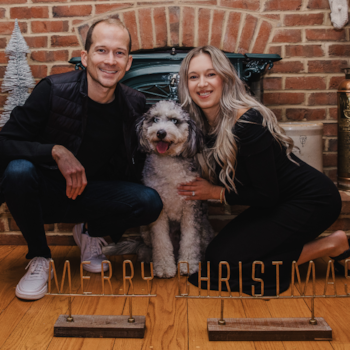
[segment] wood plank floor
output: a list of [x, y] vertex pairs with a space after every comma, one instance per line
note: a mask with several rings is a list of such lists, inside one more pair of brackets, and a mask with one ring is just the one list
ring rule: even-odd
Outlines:
[[[178, 284], [176, 278], [164, 280], [155, 278], [152, 284], [152, 293], [158, 296], [154, 298], [133, 298], [133, 314], [146, 316], [146, 330], [144, 339], [99, 339], [53, 338], [53, 327], [59, 315], [67, 313], [68, 307], [67, 298], [62, 296], [46, 296], [42, 299], [34, 302], [19, 300], [14, 295], [16, 285], [24, 273], [27, 262], [25, 258], [26, 246], [0, 246], [0, 349], [32, 350], [79, 350], [121, 350], [174, 350], [215, 350], [233, 349], [238, 350], [284, 350], [304, 349], [341, 350], [350, 349], [350, 298], [338, 299], [321, 298], [315, 301], [316, 317], [324, 317], [333, 330], [333, 341], [297, 342], [209, 342], [207, 332], [207, 318], [219, 317], [221, 300], [215, 299], [202, 300], [174, 298], [178, 293]], [[225, 317], [243, 318], [250, 317], [264, 318], [279, 317], [310, 317], [310, 300], [266, 300], [225, 300]], [[129, 303], [126, 298], [100, 297], [75, 297], [73, 301], [73, 314], [112, 315], [128, 315]], [[81, 293], [79, 266], [80, 262], [78, 247], [52, 247], [52, 253], [60, 283], [65, 259], [71, 260], [72, 292]], [[112, 285], [114, 294], [123, 294], [122, 261], [126, 259], [133, 260], [135, 269], [134, 288], [136, 294], [147, 294], [147, 283], [141, 279], [140, 264], [136, 262], [134, 256], [110, 257], [113, 269]], [[317, 294], [323, 294], [327, 265], [327, 259], [317, 259], [316, 264], [316, 286]], [[101, 294], [101, 275], [84, 272], [91, 280], [84, 280], [84, 290]], [[350, 292], [350, 282], [341, 277], [337, 277], [336, 286], [338, 294], [344, 294], [344, 284], [348, 282]], [[303, 281], [308, 267], [303, 265], [300, 269]], [[198, 295], [198, 289], [190, 285], [190, 295]], [[330, 295], [334, 293], [333, 285], [329, 285], [326, 293]], [[110, 292], [106, 282], [106, 294]], [[68, 292], [68, 283], [64, 288]], [[126, 286], [130, 294], [130, 285]], [[210, 294], [217, 295], [217, 291]]]

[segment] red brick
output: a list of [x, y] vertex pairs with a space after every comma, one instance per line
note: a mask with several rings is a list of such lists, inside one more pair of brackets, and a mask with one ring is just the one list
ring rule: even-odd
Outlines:
[[299, 26], [322, 25], [323, 23], [324, 18], [324, 14], [322, 13], [318, 13], [314, 14], [295, 14], [285, 15], [284, 21], [284, 25], [287, 26]]
[[117, 9], [122, 9], [130, 7], [134, 4], [130, 3], [115, 3], [111, 4], [95, 4], [96, 14], [99, 14], [111, 11]]
[[337, 152], [338, 148], [338, 140], [336, 139], [329, 139], [328, 142], [328, 150], [331, 152]]
[[77, 57], [81, 57], [81, 50], [73, 50], [71, 54], [70, 58]]
[[349, 57], [350, 55], [350, 45], [330, 45], [329, 48], [329, 55], [332, 56], [344, 56]]
[[278, 14], [265, 14], [260, 16], [262, 16], [262, 17], [273, 20], [278, 21], [281, 19], [280, 15]]
[[299, 29], [277, 29], [272, 40], [272, 42], [285, 43], [291, 43], [300, 42], [302, 38], [301, 37], [301, 30]]
[[302, 0], [268, 0], [265, 4], [264, 12], [265, 11], [282, 11], [295, 10], [299, 10], [302, 4]]
[[278, 90], [282, 89], [282, 78], [264, 78], [263, 81], [263, 89], [266, 90]]
[[339, 30], [337, 31], [333, 29], [307, 29], [305, 30], [306, 34], [306, 39], [310, 41], [342, 41], [346, 40], [346, 35], [345, 30]]
[[327, 153], [323, 154], [323, 166], [326, 167], [333, 167], [337, 166], [337, 154], [335, 153]]
[[169, 14], [170, 32], [171, 46], [178, 46], [179, 44], [179, 33], [180, 13], [180, 7], [174, 6], [170, 7], [169, 8]]
[[51, 70], [50, 74], [52, 75], [55, 74], [59, 74], [75, 70], [73, 65], [56, 65], [52, 67]]
[[300, 108], [296, 109], [287, 109], [286, 112], [286, 116], [288, 120], [294, 120], [296, 121], [305, 119], [310, 120], [322, 120], [326, 118], [326, 110], [324, 109], [311, 109]]
[[32, 0], [33, 3], [49, 3], [56, 2], [58, 3], [67, 2], [67, 0]]
[[6, 12], [5, 8], [0, 8], [0, 19], [1, 19], [5, 18], [5, 12]]
[[134, 11], [123, 12], [123, 17], [124, 23], [127, 27], [130, 33], [132, 40], [132, 51], [138, 50], [140, 47], [140, 45], [137, 32], [137, 25], [135, 13]]
[[233, 8], [238, 9], [243, 9], [248, 10], [255, 11], [259, 10], [260, 6], [260, 1], [258, 0], [221, 0], [220, 4], [221, 6]]
[[271, 110], [275, 115], [278, 121], [281, 121], [282, 119], [282, 109], [271, 109]]
[[78, 32], [81, 38], [83, 44], [85, 45], [86, 39], [87, 34], [89, 29], [89, 25], [87, 24], [85, 24], [78, 27]]
[[[182, 4], [186, 4], [203, 5], [217, 5], [217, 0], [180, 0], [180, 3]], [[152, 5], [159, 5], [159, 2], [153, 2]], [[139, 5], [143, 5], [145, 3], [141, 2], [138, 2]], [[165, 1], [164, 3], [166, 3]]]
[[326, 89], [326, 83], [324, 78], [311, 76], [313, 77], [287, 77], [286, 79], [285, 88], [286, 90], [290, 89], [297, 90], [322, 90]]
[[76, 224], [64, 223], [58, 223], [57, 225], [59, 232], [72, 232], [73, 228], [75, 225]]
[[56, 51], [34, 51], [31, 53], [31, 57], [34, 61], [41, 62], [46, 62], [63, 61], [67, 61], [68, 59], [68, 51], [66, 50], [60, 50]]
[[329, 10], [329, 1], [327, 0], [309, 0], [307, 7], [307, 8], [311, 9], [315, 9], [317, 10], [321, 9], [325, 9]]
[[225, 11], [219, 10], [214, 10], [213, 12], [212, 29], [210, 43], [210, 45], [212, 45], [219, 48], [221, 43], [221, 38], [223, 30], [223, 24], [225, 13]]
[[139, 10], [139, 23], [140, 27], [141, 45], [143, 49], [149, 49], [153, 48], [153, 33], [152, 24], [151, 13], [151, 9], [148, 8], [144, 8]]
[[237, 44], [238, 35], [241, 18], [241, 13], [237, 12], [230, 12], [227, 24], [226, 31], [223, 44], [223, 50], [229, 52], [234, 52]]
[[286, 45], [285, 48], [286, 57], [293, 57], [297, 56], [302, 57], [319, 57], [324, 56], [324, 53], [321, 45]]
[[336, 105], [337, 103], [337, 94], [334, 92], [326, 92], [324, 93], [314, 93], [310, 94], [309, 98], [308, 105], [314, 106], [321, 105]]
[[30, 48], [43, 48], [47, 47], [47, 37], [45, 36], [35, 36], [37, 37], [32, 36], [30, 37], [24, 37], [27, 43]]
[[184, 7], [183, 10], [183, 15], [182, 24], [183, 26], [182, 31], [183, 35], [182, 40], [182, 45], [185, 47], [193, 47], [194, 45], [194, 30], [195, 16], [195, 12], [194, 8], [188, 7]]
[[6, 66], [0, 66], [0, 78], [3, 78], [6, 70]]
[[79, 46], [79, 42], [76, 36], [74, 35], [61, 36], [59, 35], [53, 35], [51, 38], [51, 46], [54, 47]]
[[36, 78], [45, 78], [47, 75], [47, 66], [45, 65], [32, 65], [30, 66], [32, 73], [33, 77]]
[[20, 4], [27, 3], [27, 0], [2, 0], [1, 4], [3, 5], [10, 4]]
[[199, 9], [198, 18], [198, 46], [206, 45], [208, 44], [209, 36], [209, 31], [210, 15], [210, 10], [205, 8], [201, 8]]
[[338, 118], [338, 109], [336, 108], [329, 108], [329, 114], [331, 119], [337, 120]]
[[[0, 31], [1, 35], [12, 34], [14, 27], [14, 21], [10, 22], [0, 22]], [[27, 31], [27, 23], [23, 22], [18, 22], [19, 26], [22, 33], [26, 33]]]
[[0, 48], [6, 48], [7, 44], [6, 38], [0, 38]]
[[9, 95], [0, 95], [0, 107], [3, 107], [7, 99], [7, 96]]
[[335, 89], [337, 90], [341, 82], [344, 81], [345, 78], [344, 75], [343, 76], [333, 77], [330, 79], [329, 89]]
[[265, 93], [263, 99], [264, 104], [269, 105], [286, 105], [284, 104], [294, 105], [303, 103], [305, 98], [304, 93], [289, 93], [284, 92], [280, 93]]
[[0, 64], [7, 64], [8, 60], [7, 56], [6, 56], [4, 51], [0, 52]]
[[341, 73], [341, 69], [347, 67], [348, 65], [347, 61], [345, 60], [318, 60], [316, 61], [309, 61], [308, 64], [308, 72], [311, 73]]
[[274, 62], [274, 67], [272, 68], [270, 72], [273, 73], [298, 73], [303, 72], [304, 68], [303, 63], [299, 61], [280, 61], [275, 63]]
[[48, 18], [49, 16], [48, 7], [44, 6], [39, 6], [35, 7], [15, 7], [10, 9], [10, 18], [24, 19], [39, 18]]
[[338, 134], [338, 124], [336, 123], [324, 123], [324, 128], [323, 133], [324, 131], [324, 136], [337, 136]]
[[92, 10], [92, 6], [90, 5], [73, 5], [71, 6], [54, 6], [52, 10], [53, 12], [53, 16], [54, 18], [61, 17], [70, 17], [79, 16], [77, 17], [87, 16], [91, 15]]
[[270, 46], [268, 51], [270, 55], [271, 54], [277, 54], [281, 56], [282, 54], [281, 46]]
[[265, 50], [270, 34], [272, 30], [272, 26], [269, 22], [265, 21], [264, 20], [261, 24], [254, 46], [252, 50], [252, 53], [263, 53]]
[[238, 49], [238, 53], [247, 53], [255, 31], [257, 23], [257, 18], [247, 13], [244, 24], [244, 29], [242, 32], [240, 41]]
[[53, 21], [49, 20], [51, 21], [32, 21], [31, 24], [32, 32], [35, 33], [40, 33], [59, 32], [67, 32], [69, 27], [68, 21]]
[[158, 47], [166, 47], [167, 45], [167, 25], [165, 7], [160, 7], [162, 8], [154, 8], [153, 12], [154, 24], [155, 28], [156, 40], [155, 46]]

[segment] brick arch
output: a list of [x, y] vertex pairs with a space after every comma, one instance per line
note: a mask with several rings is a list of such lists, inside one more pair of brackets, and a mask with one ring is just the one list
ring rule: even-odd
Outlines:
[[[114, 5], [104, 5], [100, 8], [96, 7], [96, 12], [103, 17], [107, 15], [121, 19], [129, 29], [133, 42], [131, 51], [159, 48], [184, 47], [192, 47], [210, 44], [228, 52], [247, 53], [265, 53], [275, 23], [257, 14], [252, 14], [252, 11], [241, 11], [225, 9], [220, 9], [216, 6], [199, 7], [195, 6], [168, 6], [132, 7], [132, 4], [116, 4]], [[75, 27], [82, 45], [85, 41], [87, 31], [93, 20], [89, 20], [79, 24]]]

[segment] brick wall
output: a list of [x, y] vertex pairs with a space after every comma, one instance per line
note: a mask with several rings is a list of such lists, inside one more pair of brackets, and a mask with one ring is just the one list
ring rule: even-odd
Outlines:
[[[183, 47], [192, 47], [209, 43], [229, 52], [249, 53], [277, 53], [283, 58], [266, 75], [264, 81], [264, 103], [274, 111], [280, 121], [316, 120], [324, 122], [324, 171], [332, 180], [336, 181], [337, 151], [337, 126], [336, 93], [337, 87], [343, 78], [340, 68], [350, 66], [349, 24], [341, 31], [334, 30], [330, 21], [330, 13], [328, 0], [164, 0], [154, 1], [144, 0], [118, 1], [98, 0], [94, 1], [78, 0], [1, 0], [0, 9], [0, 83], [3, 77], [7, 62], [4, 51], [13, 29], [14, 19], [18, 18], [22, 32], [32, 51], [28, 59], [34, 76], [38, 80], [48, 75], [68, 71], [74, 68], [66, 62], [72, 57], [79, 55], [88, 27], [94, 19], [108, 15], [119, 17], [129, 27], [133, 41], [132, 51], [138, 50], [178, 46]], [[0, 93], [0, 112], [7, 96]], [[59, 226], [52, 227], [52, 232], [62, 231]], [[8, 222], [4, 230], [11, 231]]]

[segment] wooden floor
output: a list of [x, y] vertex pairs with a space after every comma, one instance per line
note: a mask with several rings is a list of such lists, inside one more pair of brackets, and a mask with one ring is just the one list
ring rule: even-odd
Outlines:
[[[220, 300], [195, 300], [175, 299], [178, 291], [177, 279], [154, 279], [151, 292], [157, 294], [157, 298], [133, 298], [134, 315], [146, 315], [146, 333], [144, 339], [99, 339], [53, 338], [53, 327], [59, 315], [67, 312], [68, 307], [67, 298], [60, 296], [46, 296], [41, 300], [33, 302], [22, 301], [16, 298], [14, 292], [17, 283], [24, 273], [27, 261], [24, 257], [26, 252], [26, 246], [0, 246], [0, 349], [66, 350], [89, 349], [133, 350], [144, 349], [162, 350], [189, 349], [193, 350], [204, 349], [222, 350], [227, 349], [243, 350], [316, 349], [350, 349], [350, 298], [340, 299], [315, 299], [316, 317], [324, 317], [333, 330], [333, 341], [299, 342], [209, 342], [206, 327], [208, 318], [219, 317]], [[254, 317], [260, 318], [281, 317], [310, 317], [310, 300], [232, 300], [225, 302], [225, 316], [237, 318]], [[74, 297], [72, 314], [121, 315], [128, 315], [128, 302], [123, 298], [95, 297]], [[74, 293], [80, 293], [79, 251], [77, 247], [61, 247], [52, 247], [52, 254], [55, 262], [59, 281], [62, 274], [64, 260], [70, 260], [72, 268], [72, 288]], [[111, 257], [113, 269], [113, 294], [123, 294], [122, 271], [122, 260], [130, 257]], [[317, 294], [323, 293], [326, 267], [325, 260], [320, 259], [316, 261], [317, 281]], [[101, 275], [84, 273], [91, 276], [90, 281], [84, 281], [84, 290], [101, 293]], [[140, 277], [140, 266], [135, 261], [135, 293], [146, 293], [147, 284]], [[339, 294], [344, 294], [344, 278], [338, 277], [336, 285]], [[190, 292], [196, 294], [197, 289], [192, 286]], [[329, 294], [333, 294], [333, 289], [328, 287]]]

